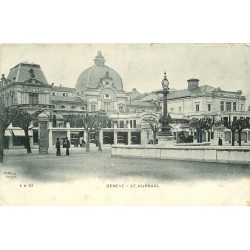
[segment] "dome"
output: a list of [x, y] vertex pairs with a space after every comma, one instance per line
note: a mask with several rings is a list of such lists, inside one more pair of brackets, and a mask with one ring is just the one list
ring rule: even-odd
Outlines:
[[111, 80], [113, 84], [112, 86], [119, 91], [123, 91], [123, 83], [121, 78], [119, 74], [113, 69], [107, 66], [105, 66], [105, 59], [102, 55], [100, 50], [94, 60], [95, 64], [91, 67], [87, 68], [86, 70], [81, 73], [77, 81], [76, 88], [76, 92], [80, 92], [85, 91], [88, 89], [95, 89], [99, 88], [103, 78], [107, 77]]

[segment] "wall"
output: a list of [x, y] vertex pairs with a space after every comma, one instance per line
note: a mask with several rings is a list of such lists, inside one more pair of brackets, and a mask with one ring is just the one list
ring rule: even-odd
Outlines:
[[112, 146], [112, 156], [115, 157], [117, 156], [128, 157], [153, 158], [160, 159], [185, 160], [188, 161], [213, 162], [224, 163], [231, 163], [250, 164], [250, 147], [234, 147], [206, 146], [177, 146], [161, 147], [152, 145], [142, 146], [128, 146], [120, 145], [118, 146]]

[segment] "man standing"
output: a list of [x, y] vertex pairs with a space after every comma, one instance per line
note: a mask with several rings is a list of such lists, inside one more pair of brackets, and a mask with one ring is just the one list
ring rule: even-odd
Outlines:
[[220, 146], [222, 146], [222, 141], [221, 137], [219, 137], [218, 144]]
[[66, 139], [66, 156], [69, 156], [69, 152], [70, 142], [67, 136]]
[[61, 156], [60, 147], [60, 143], [59, 138], [57, 138], [56, 145], [56, 150], [57, 148], [56, 155], [57, 156]]

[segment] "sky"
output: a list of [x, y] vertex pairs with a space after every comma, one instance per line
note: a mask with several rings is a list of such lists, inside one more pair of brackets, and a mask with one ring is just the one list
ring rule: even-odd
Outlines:
[[74, 87], [81, 72], [94, 64], [93, 60], [97, 53], [97, 51], [101, 51], [106, 60], [105, 64], [117, 71], [122, 78], [125, 92], [135, 88], [142, 93], [160, 89], [165, 70], [171, 87], [169, 88], [184, 89], [187, 87], [187, 80], [191, 78], [198, 78], [201, 86], [206, 84], [216, 87], [220, 87], [225, 90], [232, 91], [242, 90], [244, 94], [250, 94], [250, 45], [246, 44], [142, 44], [135, 43], [133, 44], [2, 44], [0, 48], [0, 74], [8, 75], [9, 69], [21, 62], [29, 61], [40, 65], [49, 83], [61, 84], [68, 87]]

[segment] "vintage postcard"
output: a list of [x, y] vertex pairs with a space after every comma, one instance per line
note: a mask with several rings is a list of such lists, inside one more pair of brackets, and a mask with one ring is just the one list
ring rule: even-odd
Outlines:
[[0, 51], [0, 206], [37, 205], [137, 205], [141, 206], [162, 205], [212, 205], [236, 205], [245, 206], [250, 205], [250, 65], [250, 44], [132, 44], [0, 44]]

